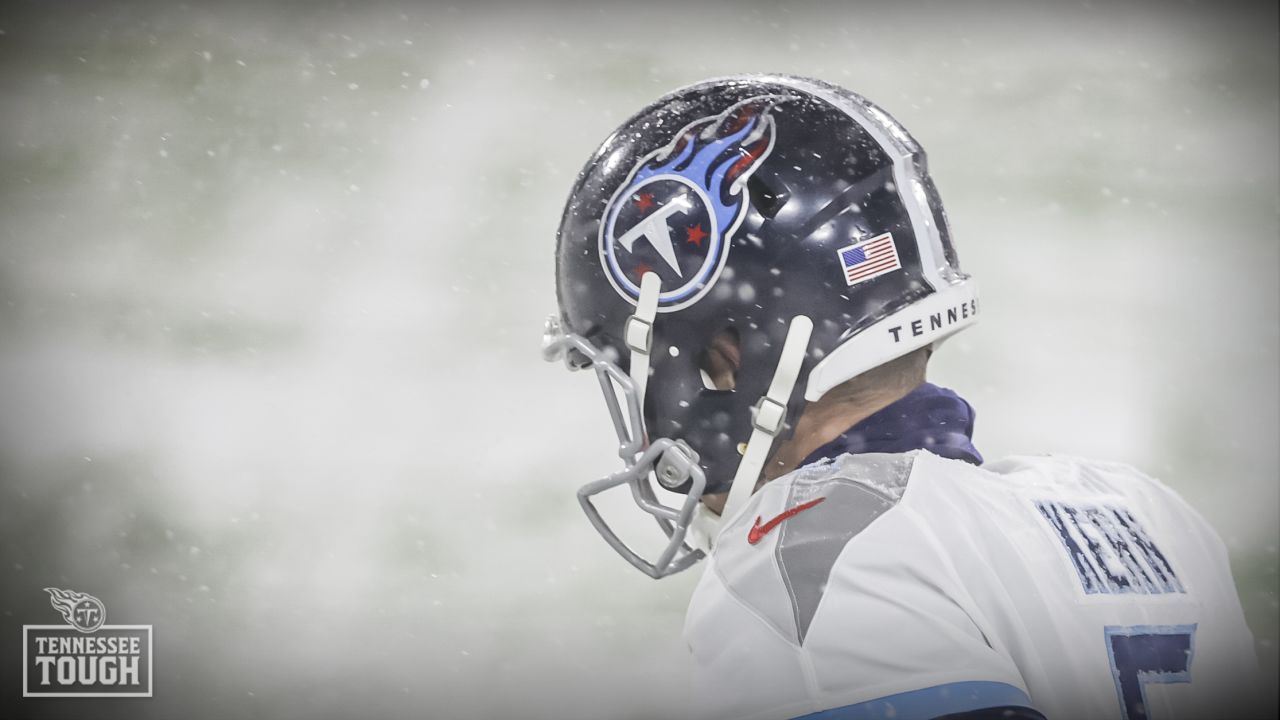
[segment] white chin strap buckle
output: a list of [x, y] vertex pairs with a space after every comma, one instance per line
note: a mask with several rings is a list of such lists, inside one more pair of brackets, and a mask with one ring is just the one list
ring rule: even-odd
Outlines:
[[752, 422], [753, 428], [771, 436], [776, 436], [784, 424], [786, 412], [786, 405], [767, 396], [763, 396], [753, 408], [753, 417]]

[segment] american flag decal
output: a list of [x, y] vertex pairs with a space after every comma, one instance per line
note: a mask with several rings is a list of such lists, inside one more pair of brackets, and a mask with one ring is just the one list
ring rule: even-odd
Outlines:
[[902, 267], [891, 233], [885, 233], [870, 239], [848, 246], [837, 251], [848, 285], [852, 286], [899, 269]]

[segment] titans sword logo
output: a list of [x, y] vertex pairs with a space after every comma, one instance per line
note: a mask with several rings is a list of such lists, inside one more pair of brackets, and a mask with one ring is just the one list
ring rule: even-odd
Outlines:
[[775, 139], [775, 122], [769, 111], [790, 97], [770, 94], [746, 99], [715, 115], [697, 119], [679, 131], [670, 143], [641, 159], [607, 204], [600, 226], [599, 252], [606, 274], [614, 288], [631, 303], [638, 301], [640, 278], [647, 272], [656, 272], [662, 281], [658, 312], [673, 312], [695, 303], [711, 289], [725, 264], [733, 236], [746, 213], [745, 186], [748, 179], [770, 153]]

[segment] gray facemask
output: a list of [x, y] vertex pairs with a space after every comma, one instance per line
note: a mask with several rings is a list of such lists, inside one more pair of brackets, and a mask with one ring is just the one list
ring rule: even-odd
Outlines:
[[[705, 556], [685, 541], [698, 512], [706, 481], [696, 453], [683, 441], [666, 438], [652, 439], [646, 447], [646, 432], [642, 408], [642, 395], [632, 378], [587, 339], [577, 334], [564, 332], [558, 319], [553, 316], [546, 323], [542, 353], [547, 361], [563, 360], [572, 371], [584, 365], [571, 356], [576, 352], [585, 358], [596, 374], [619, 442], [618, 454], [625, 466], [621, 471], [582, 486], [577, 492], [578, 500], [592, 524], [610, 546], [636, 568], [655, 579], [672, 575], [690, 567]], [[624, 484], [629, 486], [633, 500], [640, 509], [654, 517], [667, 538], [667, 543], [654, 562], [646, 560], [619, 538], [592, 502], [592, 496]], [[658, 499], [653, 485], [654, 481], [669, 490], [690, 481], [689, 491], [679, 508], [665, 505]]]

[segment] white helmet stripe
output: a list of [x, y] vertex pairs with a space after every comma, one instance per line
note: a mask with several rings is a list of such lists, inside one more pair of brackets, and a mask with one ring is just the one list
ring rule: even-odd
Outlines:
[[789, 86], [816, 96], [841, 109], [869, 133], [894, 161], [894, 180], [905, 205], [915, 233], [924, 276], [935, 291], [945, 289], [959, 278], [952, 278], [942, 243], [941, 233], [930, 210], [923, 183], [913, 158], [919, 147], [912, 137], [894, 120], [874, 106], [859, 104], [823, 85], [792, 77], [768, 77], [767, 81]]

